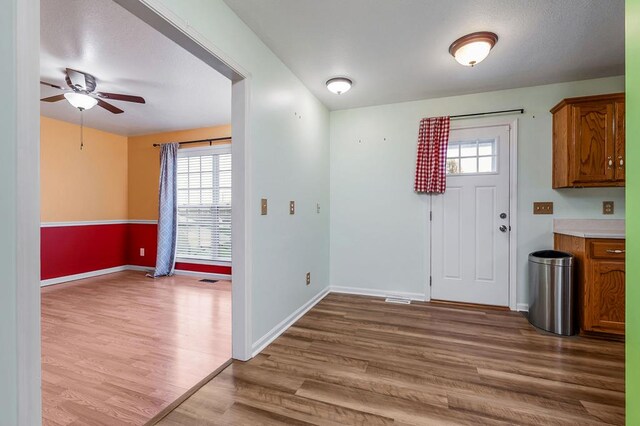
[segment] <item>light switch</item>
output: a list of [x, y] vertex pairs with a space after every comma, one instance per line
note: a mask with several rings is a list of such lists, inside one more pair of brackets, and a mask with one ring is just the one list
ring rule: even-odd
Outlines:
[[267, 215], [268, 208], [267, 207], [267, 200], [268, 199], [265, 198], [261, 199], [261, 215]]
[[534, 215], [545, 214], [553, 214], [553, 202], [534, 202], [533, 205], [533, 213]]
[[290, 215], [296, 214], [295, 213], [295, 201], [290, 201], [289, 210]]
[[606, 215], [610, 215], [614, 214], [614, 202], [612, 201], [603, 201], [603, 207], [602, 214]]

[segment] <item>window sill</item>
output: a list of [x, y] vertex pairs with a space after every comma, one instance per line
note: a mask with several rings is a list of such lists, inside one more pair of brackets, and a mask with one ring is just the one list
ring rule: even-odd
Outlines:
[[219, 266], [226, 266], [230, 267], [232, 266], [232, 262], [226, 261], [216, 261], [199, 259], [181, 258], [176, 258], [176, 263], [184, 263], [204, 265]]

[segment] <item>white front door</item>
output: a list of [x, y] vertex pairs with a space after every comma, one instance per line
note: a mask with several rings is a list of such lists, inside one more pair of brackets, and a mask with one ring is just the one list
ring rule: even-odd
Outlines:
[[451, 130], [447, 160], [447, 186], [444, 194], [432, 196], [431, 247], [431, 299], [502, 306], [509, 306], [509, 234], [510, 230], [509, 153], [509, 125]]

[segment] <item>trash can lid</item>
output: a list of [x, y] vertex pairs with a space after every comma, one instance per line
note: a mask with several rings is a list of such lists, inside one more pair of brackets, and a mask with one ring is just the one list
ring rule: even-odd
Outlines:
[[541, 250], [529, 254], [529, 261], [531, 262], [550, 265], [555, 266], [560, 266], [565, 267], [572, 266], [574, 256], [572, 254], [565, 252], [553, 250]]

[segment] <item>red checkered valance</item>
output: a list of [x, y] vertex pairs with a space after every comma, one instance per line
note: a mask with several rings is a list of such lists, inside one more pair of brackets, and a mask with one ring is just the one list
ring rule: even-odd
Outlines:
[[423, 118], [420, 123], [418, 142], [416, 168], [414, 190], [419, 193], [432, 193], [439, 194], [445, 192], [446, 184], [446, 160], [450, 126], [450, 116], [443, 117]]

